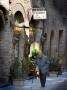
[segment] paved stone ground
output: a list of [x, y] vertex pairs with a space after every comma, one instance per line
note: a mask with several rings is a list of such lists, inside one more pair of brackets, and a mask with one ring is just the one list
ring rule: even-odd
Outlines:
[[45, 88], [41, 88], [39, 79], [32, 79], [34, 80], [30, 79], [32, 80], [27, 80], [23, 82], [24, 81], [19, 82], [19, 80], [17, 83], [17, 80], [13, 86], [3, 87], [5, 88], [0, 88], [0, 90], [52, 90], [52, 88], [59, 84], [59, 83], [65, 81], [62, 79], [59, 80], [56, 76], [50, 76], [52, 77], [47, 77], [46, 85]]

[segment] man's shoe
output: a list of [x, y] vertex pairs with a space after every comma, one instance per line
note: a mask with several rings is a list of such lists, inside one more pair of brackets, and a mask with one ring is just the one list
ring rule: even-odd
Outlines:
[[45, 88], [45, 86], [41, 86], [41, 88]]
[[41, 89], [44, 90], [45, 86], [41, 86]]

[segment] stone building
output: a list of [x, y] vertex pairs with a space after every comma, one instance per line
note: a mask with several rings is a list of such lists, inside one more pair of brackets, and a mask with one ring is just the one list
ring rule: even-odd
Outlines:
[[[32, 12], [31, 1], [29, 0], [13, 0], [15, 1], [12, 0], [10, 5], [11, 13], [13, 16], [14, 23], [13, 21], [14, 25], [14, 30], [17, 29], [21, 29], [19, 33], [19, 34], [20, 35], [13, 38], [18, 39], [18, 42], [16, 39], [17, 42], [15, 46], [15, 58], [19, 58], [18, 59], [21, 65], [21, 68], [27, 69], [26, 65], [27, 67], [26, 62], [27, 64], [28, 51], [29, 53], [28, 48], [28, 40], [29, 34], [28, 36], [29, 32], [29, 21], [30, 21], [32, 16]], [[25, 65], [22, 65], [22, 61], [23, 63]], [[24, 69], [24, 73], [27, 73], [25, 71]], [[23, 66], [25, 67], [22, 67]]]
[[[31, 9], [36, 8], [42, 8], [44, 7], [44, 3], [42, 2], [40, 1], [42, 0], [37, 0], [37, 4], [36, 2], [35, 4], [36, 0], [0, 0], [0, 82], [3, 83], [8, 82], [9, 74], [10, 76], [10, 68], [12, 68], [14, 64], [16, 57], [19, 60], [20, 64], [20, 69], [22, 65], [21, 66], [22, 60], [25, 64], [27, 62], [26, 59], [28, 57], [29, 51], [31, 44], [33, 44], [33, 42], [37, 42], [39, 45], [40, 47], [40, 40], [42, 33], [43, 28], [44, 24], [43, 26], [43, 21], [39, 20], [40, 21], [36, 20], [33, 20], [33, 16], [32, 18], [33, 12], [32, 14], [33, 10]], [[34, 26], [36, 34], [35, 32], [33, 35], [34, 36], [33, 39], [31, 35], [30, 37], [30, 31], [32, 30], [28, 30], [30, 29], [28, 28], [32, 26], [30, 25]], [[26, 64], [25, 66], [27, 66]], [[31, 41], [32, 40], [34, 41]]]
[[[0, 0], [0, 83], [3, 84], [7, 82], [8, 82], [9, 77], [10, 73], [10, 68], [13, 68], [13, 64], [15, 60], [15, 59], [17, 56], [18, 54], [18, 58], [20, 61], [20, 65], [22, 61], [25, 57], [24, 55], [25, 55], [24, 49], [26, 41], [25, 42], [26, 36], [26, 32], [29, 31], [29, 28], [25, 28], [25, 27], [29, 27], [29, 22], [31, 18], [32, 14], [32, 11], [31, 4], [30, 0]], [[15, 32], [17, 28], [17, 32], [19, 32], [19, 35], [18, 37], [15, 37]], [[18, 30], [19, 28], [19, 31]]]
[[67, 45], [66, 47], [66, 40], [67, 42], [66, 38], [67, 34], [66, 36], [67, 32], [66, 34], [67, 25], [66, 27], [67, 17], [67, 13], [66, 12], [67, 8], [67, 4], [66, 0], [44, 0], [45, 2], [45, 7], [47, 11], [47, 16], [48, 14], [47, 18], [48, 17], [46, 21], [44, 27], [45, 25], [44, 30], [44, 34], [46, 34], [46, 39], [44, 43], [44, 52], [50, 56], [48, 57], [55, 58], [56, 58], [60, 60], [61, 63], [62, 61], [62, 65], [64, 69], [65, 71], [67, 66], [67, 65], [66, 61], [67, 63], [66, 55], [67, 57], [66, 53], [66, 49]]
[[4, 83], [8, 81], [8, 78], [10, 70], [9, 68], [10, 68], [12, 60], [12, 51], [13, 53], [12, 46], [12, 40], [13, 34], [12, 27], [10, 25], [10, 18], [11, 20], [9, 13], [9, 0], [3, 0], [5, 1], [1, 0], [0, 1], [0, 86], [3, 82]]

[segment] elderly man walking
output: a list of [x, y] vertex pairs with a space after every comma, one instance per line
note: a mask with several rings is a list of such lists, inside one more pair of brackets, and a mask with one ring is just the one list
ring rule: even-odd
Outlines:
[[48, 71], [49, 62], [47, 56], [46, 56], [40, 51], [37, 55], [37, 62], [39, 69], [40, 79], [41, 87], [45, 87], [46, 80], [46, 76]]

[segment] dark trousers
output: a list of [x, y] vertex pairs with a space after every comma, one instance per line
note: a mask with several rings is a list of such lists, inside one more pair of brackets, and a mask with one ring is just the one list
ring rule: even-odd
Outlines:
[[45, 87], [46, 79], [46, 73], [43, 74], [41, 71], [42, 70], [39, 70], [40, 78], [41, 86], [44, 87]]

